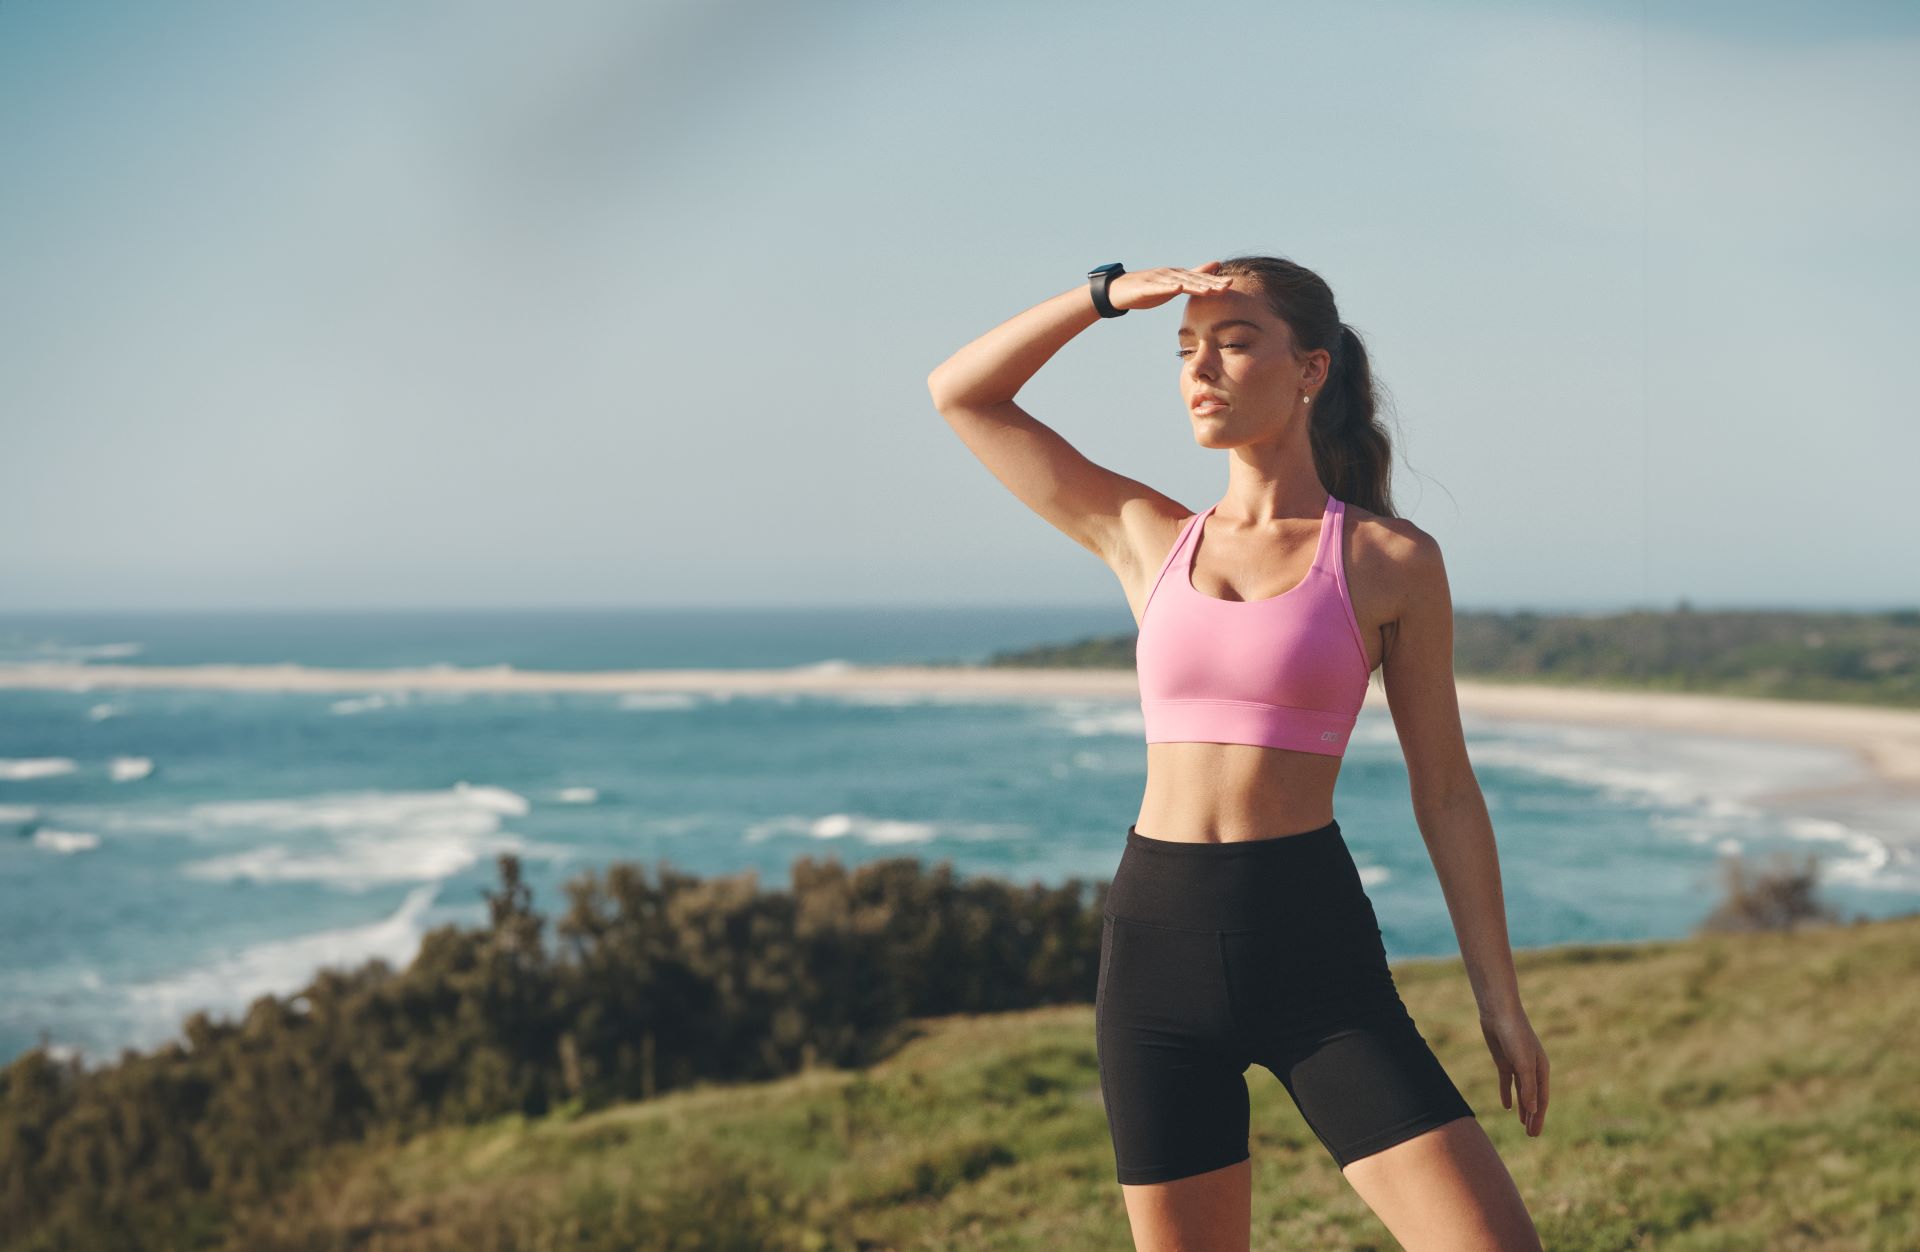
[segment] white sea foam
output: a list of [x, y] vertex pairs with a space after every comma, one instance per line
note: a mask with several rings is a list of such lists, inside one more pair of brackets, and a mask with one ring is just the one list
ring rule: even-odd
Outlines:
[[1362, 710], [1348, 738], [1349, 749], [1360, 746], [1390, 746], [1398, 749], [1400, 741], [1396, 725], [1388, 714]]
[[1044, 712], [1049, 721], [1068, 734], [1080, 737], [1101, 737], [1120, 736], [1138, 738], [1144, 734], [1144, 718], [1137, 700], [1056, 699], [1048, 702]]
[[1595, 788], [1614, 802], [1700, 808], [1729, 817], [1752, 818], [1760, 811], [1746, 800], [1776, 789], [1856, 778], [1862, 771], [1853, 753], [1839, 748], [1723, 738], [1637, 728], [1518, 725], [1502, 720], [1491, 738], [1469, 738], [1469, 753], [1476, 766], [1502, 766]]
[[745, 831], [744, 842], [752, 843], [781, 834], [800, 834], [813, 839], [830, 840], [852, 838], [871, 844], [902, 844], [931, 842], [939, 833], [934, 823], [860, 817], [842, 812], [810, 818], [790, 816], [753, 823]]
[[413, 959], [424, 931], [423, 918], [438, 893], [437, 883], [415, 887], [391, 915], [367, 925], [336, 929], [262, 942], [177, 974], [132, 985], [126, 993], [151, 1023], [174, 1029], [185, 1014], [202, 1009], [218, 1014], [238, 1013], [258, 995], [290, 993], [309, 982], [316, 971], [324, 967], [353, 968], [372, 958], [383, 958], [398, 970]]
[[1783, 820], [1787, 833], [1797, 840], [1838, 845], [1846, 855], [1820, 858], [1821, 879], [1858, 886], [1910, 886], [1906, 875], [1893, 875], [1885, 873], [1894, 861], [1894, 851], [1886, 842], [1838, 821], [1804, 816], [1789, 816]]
[[24, 781], [73, 773], [78, 768], [73, 758], [57, 757], [38, 758], [0, 758], [0, 781]]
[[697, 708], [701, 702], [700, 694], [685, 692], [634, 692], [621, 695], [617, 704], [618, 708], [629, 711], [682, 711]]
[[0, 804], [0, 824], [23, 824], [37, 817], [39, 810], [33, 806]]
[[192, 806], [187, 812], [191, 820], [209, 826], [243, 826], [285, 831], [315, 828], [346, 830], [374, 825], [397, 825], [416, 820], [429, 820], [451, 813], [457, 817], [470, 813], [490, 816], [470, 820], [496, 821], [499, 815], [524, 816], [532, 810], [527, 800], [508, 789], [459, 781], [448, 789], [416, 792], [381, 791], [325, 795], [313, 798], [208, 802]]
[[108, 702], [104, 702], [93, 705], [88, 711], [87, 716], [94, 721], [101, 721], [113, 716], [119, 715], [120, 711], [118, 707]]
[[729, 823], [728, 818], [720, 814], [694, 812], [664, 815], [645, 814], [636, 819], [637, 828], [646, 833], [677, 837], [726, 827]]
[[37, 643], [33, 650], [35, 654], [33, 661], [8, 663], [23, 664], [69, 663], [84, 663], [91, 660], [117, 660], [139, 655], [145, 648], [140, 642], [121, 642], [91, 645], [61, 643], [54, 640]]
[[1649, 825], [1724, 856], [1747, 855], [1757, 848], [1777, 847], [1779, 838], [1825, 844], [1818, 859], [1820, 881], [1880, 889], [1907, 890], [1920, 882], [1914, 851], [1898, 840], [1891, 842], [1846, 821], [1777, 811], [1754, 801], [1766, 793], [1857, 779], [1864, 769], [1854, 754], [1845, 749], [1629, 728], [1555, 727], [1503, 728], [1501, 738], [1469, 745], [1474, 763], [1500, 765], [1601, 789], [1613, 801], [1655, 808], [1646, 815]]
[[1726, 837], [1735, 824], [1734, 814], [1703, 812], [1652, 813], [1647, 816], [1648, 825], [1653, 829], [1670, 832], [1691, 844], [1705, 845]]
[[903, 691], [870, 690], [853, 690], [833, 693], [832, 700], [839, 704], [868, 707], [909, 707], [941, 703], [933, 693]]
[[40, 828], [34, 832], [32, 840], [34, 845], [56, 853], [69, 854], [98, 847], [100, 840], [98, 835], [93, 833], [61, 831], [48, 828]]
[[109, 763], [109, 775], [114, 782], [136, 781], [147, 778], [152, 774], [154, 767], [152, 759], [147, 757], [132, 757], [123, 756], [112, 758]]
[[882, 707], [1016, 705], [1046, 704], [1052, 697], [1037, 695], [1023, 696], [1019, 691], [985, 690], [899, 690], [854, 688], [845, 690], [806, 693], [813, 699], [845, 705], [867, 707]]
[[524, 798], [503, 788], [459, 783], [445, 791], [375, 792], [284, 800], [219, 802], [193, 806], [182, 819], [203, 831], [242, 832], [264, 837], [242, 850], [189, 863], [182, 871], [192, 877], [215, 880], [313, 881], [352, 891], [387, 883], [433, 881], [458, 873], [484, 857], [509, 852], [551, 860], [569, 859], [570, 849], [531, 842], [500, 829], [503, 817], [527, 815], [531, 807]]
[[371, 693], [365, 696], [345, 698], [333, 701], [329, 705], [329, 711], [336, 715], [350, 715], [374, 711], [392, 706], [406, 706], [409, 702], [409, 693], [403, 690], [384, 693]]
[[559, 789], [555, 795], [556, 803], [588, 805], [597, 803], [599, 794], [596, 788], [589, 786], [572, 786]]
[[1131, 752], [1123, 754], [1106, 754], [1085, 750], [1078, 750], [1071, 753], [1067, 759], [1051, 762], [1049, 770], [1052, 777], [1062, 779], [1073, 777], [1077, 773], [1109, 773], [1142, 774], [1146, 765], [1143, 756]]
[[394, 882], [435, 881], [464, 870], [485, 854], [525, 851], [523, 840], [507, 834], [457, 838], [423, 832], [408, 832], [398, 836], [355, 835], [343, 837], [330, 849], [308, 853], [277, 846], [259, 848], [191, 863], [182, 870], [187, 876], [214, 881], [322, 881], [352, 891]]

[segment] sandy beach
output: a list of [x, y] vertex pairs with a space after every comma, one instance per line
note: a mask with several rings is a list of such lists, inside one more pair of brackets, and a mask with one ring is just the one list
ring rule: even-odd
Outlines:
[[[495, 667], [355, 670], [286, 665], [155, 666], [53, 663], [0, 664], [0, 687], [81, 690], [142, 687], [339, 692], [376, 691], [814, 693], [934, 694], [989, 699], [1084, 697], [1135, 700], [1138, 690], [1133, 670], [878, 666], [831, 662], [791, 668], [560, 672]], [[1592, 724], [1839, 747], [1856, 753], [1861, 770], [1823, 785], [1770, 793], [1755, 800], [1774, 807], [1856, 824], [1866, 818], [1881, 836], [1920, 842], [1920, 712], [1847, 704], [1489, 683], [1460, 678], [1456, 686], [1463, 716], [1570, 724]], [[1384, 710], [1386, 698], [1377, 684], [1368, 689], [1367, 708]]]

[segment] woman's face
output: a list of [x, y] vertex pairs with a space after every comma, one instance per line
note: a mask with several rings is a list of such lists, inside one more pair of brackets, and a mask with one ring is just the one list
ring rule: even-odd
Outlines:
[[[1301, 403], [1301, 393], [1317, 389], [1312, 379], [1320, 354], [1310, 354], [1304, 362], [1293, 356], [1291, 328], [1272, 313], [1263, 297], [1236, 289], [1188, 298], [1178, 336], [1181, 390], [1199, 443], [1209, 447], [1231, 447], [1278, 435], [1292, 417], [1307, 410]], [[1208, 405], [1215, 398], [1224, 403]]]

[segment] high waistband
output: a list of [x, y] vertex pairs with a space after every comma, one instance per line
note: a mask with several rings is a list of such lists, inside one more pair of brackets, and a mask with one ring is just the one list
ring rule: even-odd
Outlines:
[[[1138, 833], [1136, 823], [1128, 827], [1127, 847], [1131, 849], [1186, 855], [1224, 856], [1271, 855], [1302, 856], [1297, 840], [1325, 843], [1331, 841], [1344, 842], [1337, 819], [1331, 820], [1325, 826], [1296, 834], [1226, 842], [1175, 841], [1154, 838]], [[1287, 845], [1285, 852], [1276, 851]]]
[[1128, 827], [1125, 849], [1108, 890], [1104, 913], [1120, 919], [1176, 929], [1216, 932], [1277, 929], [1295, 925], [1311, 927], [1369, 907], [1357, 868], [1336, 820], [1324, 826], [1296, 834], [1226, 842], [1191, 842], [1154, 839]]

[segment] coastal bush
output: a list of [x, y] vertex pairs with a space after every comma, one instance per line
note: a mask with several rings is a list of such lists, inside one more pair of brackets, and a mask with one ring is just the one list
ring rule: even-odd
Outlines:
[[1713, 933], [1793, 929], [1799, 925], [1836, 923], [1841, 919], [1838, 911], [1817, 900], [1818, 859], [1809, 853], [1797, 867], [1792, 860], [1778, 853], [1767, 867], [1753, 870], [1740, 855], [1724, 856], [1721, 862], [1726, 895], [1699, 926], [1700, 933]]
[[956, 877], [951, 865], [898, 857], [853, 868], [803, 857], [793, 865], [791, 890], [760, 890], [754, 872], [709, 878], [618, 863], [567, 883], [568, 906], [549, 941], [516, 857], [505, 854], [483, 927], [436, 926], [403, 972], [376, 958], [353, 970], [323, 969], [297, 995], [257, 997], [236, 1022], [192, 1013], [176, 1041], [93, 1069], [34, 1047], [0, 1071], [0, 1247], [102, 1251], [187, 1245], [209, 1215], [268, 1196], [319, 1148], [375, 1138], [397, 1142], [434, 1127], [564, 1111], [569, 1115], [688, 1087], [774, 1078], [817, 1066], [862, 1066], [886, 1055], [911, 1035], [910, 1018], [1089, 1002], [1094, 990], [1105, 885], [1072, 880], [1059, 887]]

